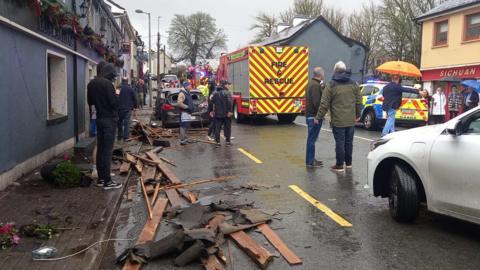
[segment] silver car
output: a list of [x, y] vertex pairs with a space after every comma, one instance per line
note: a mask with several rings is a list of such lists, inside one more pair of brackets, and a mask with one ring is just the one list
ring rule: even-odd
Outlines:
[[388, 197], [390, 212], [393, 218], [400, 222], [412, 221], [417, 217], [420, 203], [425, 203], [430, 211], [454, 217], [475, 223], [480, 224], [480, 107], [477, 107], [441, 125], [429, 126], [393, 133], [386, 136], [379, 140], [372, 143], [370, 152], [368, 156], [368, 186], [373, 196]]

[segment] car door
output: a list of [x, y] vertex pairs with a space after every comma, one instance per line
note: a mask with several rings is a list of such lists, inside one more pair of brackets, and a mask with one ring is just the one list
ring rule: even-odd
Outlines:
[[441, 212], [448, 213], [471, 220], [474, 219], [480, 221], [480, 112], [478, 109], [477, 112], [472, 114], [467, 115], [461, 120], [462, 124], [462, 131], [460, 135], [453, 135], [443, 132], [434, 142], [431, 149], [429, 165], [430, 182], [429, 186], [431, 202], [431, 207]]

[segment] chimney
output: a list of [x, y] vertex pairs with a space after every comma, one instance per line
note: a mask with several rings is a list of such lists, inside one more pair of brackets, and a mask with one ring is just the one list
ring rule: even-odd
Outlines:
[[295, 17], [292, 22], [293, 27], [295, 27], [305, 22], [306, 21], [310, 20], [309, 19], [305, 17]]
[[290, 25], [286, 23], [281, 23], [277, 25], [277, 33], [279, 33], [288, 28], [290, 28]]

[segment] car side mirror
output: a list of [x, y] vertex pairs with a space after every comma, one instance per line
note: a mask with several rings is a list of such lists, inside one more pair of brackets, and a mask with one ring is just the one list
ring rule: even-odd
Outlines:
[[462, 133], [462, 122], [457, 120], [458, 121], [450, 121], [447, 126], [446, 131], [449, 134], [455, 136], [460, 136]]

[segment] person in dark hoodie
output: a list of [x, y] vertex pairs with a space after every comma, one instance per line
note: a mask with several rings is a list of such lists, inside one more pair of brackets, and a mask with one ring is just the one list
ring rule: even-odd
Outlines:
[[121, 188], [122, 184], [112, 181], [110, 173], [110, 169], [112, 156], [112, 152], [115, 139], [115, 133], [118, 120], [118, 112], [119, 102], [114, 89], [113, 82], [117, 75], [116, 70], [114, 65], [109, 63], [102, 68], [101, 77], [97, 77], [88, 84], [87, 89], [88, 104], [95, 106], [97, 117], [97, 156], [96, 158], [98, 174], [97, 186], [103, 186], [105, 190], [112, 189]]
[[341, 172], [345, 170], [344, 164], [348, 170], [352, 168], [352, 161], [354, 130], [355, 123], [359, 121], [362, 101], [358, 84], [350, 79], [351, 73], [347, 71], [345, 63], [339, 60], [334, 67], [334, 74], [331, 82], [327, 85], [322, 97], [318, 112], [315, 118], [315, 124], [319, 124], [324, 118], [327, 112], [330, 110], [332, 130], [336, 144], [335, 150], [336, 152], [336, 164], [330, 168], [334, 171]]
[[[211, 99], [213, 96], [213, 94], [216, 90], [216, 84], [215, 80], [211, 79], [210, 79], [208, 83], [208, 96], [206, 97], [208, 101], [208, 110], [209, 116], [213, 109], [213, 105]], [[210, 117], [209, 129], [208, 130], [207, 138], [209, 141], [213, 141], [216, 140], [212, 137], [214, 137], [215, 126], [215, 122], [213, 117]]]
[[128, 78], [123, 78], [122, 81], [120, 93], [119, 98], [119, 111], [118, 115], [119, 119], [118, 124], [118, 131], [117, 140], [119, 141], [123, 139], [125, 142], [129, 136], [129, 131], [132, 112], [133, 111], [135, 117], [138, 103], [136, 96], [136, 94], [132, 88], [128, 83]]
[[386, 85], [383, 89], [383, 96], [384, 100], [383, 103], [382, 108], [387, 114], [387, 119], [384, 127], [382, 133], [382, 137], [390, 133], [395, 132], [395, 116], [397, 111], [401, 105], [402, 101], [402, 92], [415, 93], [419, 94], [419, 91], [415, 89], [411, 89], [407, 88], [401, 86], [401, 79], [399, 75], [392, 75], [390, 83]]
[[220, 135], [222, 127], [224, 128], [224, 133], [227, 147], [231, 145], [231, 129], [232, 105], [232, 98], [230, 93], [228, 87], [231, 83], [225, 80], [222, 80], [219, 86], [212, 96], [213, 111], [210, 114], [213, 119], [214, 117], [215, 125], [215, 141], [219, 146], [220, 142]]
[[320, 67], [315, 67], [313, 71], [313, 77], [308, 86], [306, 92], [306, 109], [305, 114], [308, 130], [306, 150], [306, 167], [320, 167], [324, 164], [322, 162], [315, 159], [315, 144], [318, 138], [322, 125], [322, 121], [319, 121], [319, 124], [315, 124], [314, 120], [317, 113], [325, 86], [324, 81], [324, 70]]

